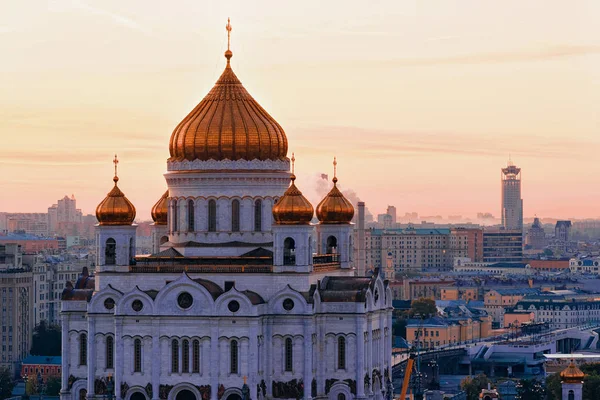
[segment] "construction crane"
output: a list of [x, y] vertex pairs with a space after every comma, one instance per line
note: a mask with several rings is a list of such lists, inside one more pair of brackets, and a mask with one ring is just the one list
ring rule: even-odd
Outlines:
[[416, 358], [417, 362], [414, 386], [415, 388], [415, 400], [423, 400], [423, 395], [421, 387], [421, 383], [420, 353], [420, 338], [423, 328], [423, 321], [422, 317], [415, 337], [416, 343], [416, 354], [412, 349], [408, 360], [406, 369], [404, 375], [403, 384], [402, 386], [400, 400], [406, 400], [406, 398]]

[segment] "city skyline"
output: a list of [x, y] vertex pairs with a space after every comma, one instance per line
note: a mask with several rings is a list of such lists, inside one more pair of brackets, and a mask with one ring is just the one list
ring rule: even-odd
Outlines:
[[[510, 155], [523, 170], [524, 214], [528, 217], [593, 218], [600, 214], [592, 199], [600, 194], [600, 167], [590, 161], [600, 148], [597, 135], [600, 118], [594, 105], [599, 103], [600, 32], [593, 22], [600, 6], [589, 1], [576, 8], [557, 2], [537, 2], [525, 7], [462, 5], [463, 17], [449, 4], [383, 3], [366, 7], [363, 14], [328, 5], [315, 14], [315, 3], [309, 3], [306, 11], [263, 1], [264, 15], [241, 3], [204, 7], [190, 2], [188, 12], [151, 2], [142, 8], [108, 1], [99, 8], [79, 0], [31, 9], [15, 4], [1, 6], [10, 18], [0, 23], [0, 42], [8, 48], [7, 62], [0, 66], [8, 88], [0, 97], [3, 110], [0, 128], [6, 141], [0, 157], [3, 172], [0, 183], [8, 194], [0, 199], [1, 212], [43, 212], [59, 198], [74, 193], [84, 214], [92, 213], [111, 186], [113, 154], [120, 154], [120, 187], [137, 207], [139, 220], [149, 219], [150, 209], [167, 187], [159, 175], [165, 172], [169, 135], [188, 110], [204, 96], [223, 68], [224, 39], [220, 24], [230, 15], [235, 21], [232, 64], [242, 82], [283, 127], [295, 147], [300, 186], [311, 201], [318, 197], [317, 183], [321, 173], [332, 175], [331, 157], [338, 156], [340, 188], [354, 190], [374, 214], [383, 213], [388, 203], [397, 206], [399, 215], [416, 210], [420, 215], [473, 215], [480, 210], [500, 217], [500, 187], [497, 174]], [[513, 20], [511, 32], [505, 32], [503, 18]], [[542, 4], [545, 18], [538, 18]], [[314, 92], [327, 93], [315, 99]]]

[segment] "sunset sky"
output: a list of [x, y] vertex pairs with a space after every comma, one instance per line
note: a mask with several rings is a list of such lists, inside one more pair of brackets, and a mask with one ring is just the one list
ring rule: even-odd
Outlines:
[[337, 155], [340, 186], [353, 189], [374, 214], [384, 212], [387, 204], [394, 204], [400, 213], [475, 215], [480, 210], [500, 214], [500, 169], [510, 157], [523, 171], [524, 216], [576, 218], [600, 217], [600, 1], [466, 1], [415, 0], [411, 1], [232, 1], [91, 0], [20, 1], [0, 0], [0, 211], [43, 212], [61, 196], [74, 194], [83, 213], [91, 213], [112, 187], [113, 154], [119, 154], [120, 187], [137, 208], [139, 219], [149, 219], [149, 210], [164, 191], [169, 138], [174, 127], [208, 92], [225, 66], [226, 20], [232, 17], [232, 67], [246, 88], [285, 129], [291, 150], [296, 153], [297, 186], [316, 204], [318, 174], [332, 173], [332, 157]]

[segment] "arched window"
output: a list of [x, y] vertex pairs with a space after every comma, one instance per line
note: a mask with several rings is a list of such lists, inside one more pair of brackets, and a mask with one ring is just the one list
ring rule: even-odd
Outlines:
[[161, 245], [169, 241], [168, 236], [164, 236], [160, 238], [159, 243]]
[[79, 365], [87, 365], [87, 334], [83, 332], [80, 336], [79, 351]]
[[216, 213], [216, 201], [212, 199], [208, 201], [208, 231], [211, 232], [216, 232], [217, 225], [216, 222], [217, 218]]
[[338, 369], [346, 369], [346, 342], [344, 337], [339, 337], [338, 340]]
[[140, 340], [139, 338], [134, 340], [134, 372], [141, 372], [142, 368], [142, 347], [141, 338]]
[[255, 202], [254, 207], [254, 231], [259, 232], [263, 231], [262, 230], [262, 200], [258, 198]]
[[286, 338], [285, 343], [285, 371], [290, 371], [290, 373], [293, 369], [293, 343], [291, 338]]
[[569, 390], [568, 395], [568, 400], [575, 400], [574, 390], [573, 392], [573, 390]]
[[129, 261], [130, 265], [135, 264], [135, 257], [136, 251], [133, 238], [130, 238], [129, 243]]
[[187, 373], [189, 373], [189, 341], [187, 340], [183, 340], [182, 345], [182, 372]]
[[113, 369], [114, 367], [114, 340], [112, 336], [108, 336], [106, 339], [106, 368], [109, 369]]
[[232, 340], [230, 344], [230, 373], [235, 374], [239, 373], [238, 372], [238, 343], [236, 340]]
[[179, 371], [179, 343], [176, 339], [172, 339], [172, 356], [171, 365], [172, 373], [178, 373]]
[[173, 199], [175, 200], [172, 200], [172, 208], [171, 212], [172, 218], [172, 232], [176, 232], [178, 229], [178, 216], [177, 209], [178, 211], [177, 204], [177, 200]]
[[79, 400], [86, 400], [87, 394], [87, 390], [85, 389], [80, 389], [79, 394]]
[[189, 201], [188, 199], [188, 211], [187, 209], [188, 215], [188, 219], [187, 217], [188, 222], [188, 226], [187, 228], [188, 232], [194, 232], [195, 230], [195, 220], [194, 209], [195, 209], [194, 205], [194, 201], [190, 199]]
[[105, 265], [115, 265], [116, 263], [116, 243], [115, 239], [111, 238], [110, 238], [106, 240], [105, 247]]
[[296, 265], [295, 248], [295, 242], [293, 238], [288, 237], [284, 241], [284, 257], [283, 264], [286, 265]]
[[192, 343], [192, 373], [199, 373], [200, 369], [200, 344], [198, 340], [194, 340]]
[[346, 398], [345, 394], [341, 393], [339, 393], [337, 397], [337, 400], [346, 400]]
[[337, 238], [334, 236], [330, 236], [327, 238], [327, 242], [326, 245], [327, 247], [326, 252], [328, 254], [336, 254], [337, 252]]
[[232, 232], [239, 232], [240, 230], [240, 204], [239, 200], [236, 199], [232, 201], [232, 207], [231, 224], [232, 224], [231, 228]]

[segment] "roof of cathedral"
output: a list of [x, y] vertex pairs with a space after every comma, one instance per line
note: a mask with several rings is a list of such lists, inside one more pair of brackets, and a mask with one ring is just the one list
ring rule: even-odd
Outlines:
[[[325, 197], [318, 205], [316, 211], [317, 217], [322, 224], [348, 224], [351, 222], [354, 215], [354, 208], [351, 202], [341, 193], [337, 187], [338, 180], [335, 172], [334, 172], [333, 187]], [[334, 171], [337, 164], [337, 162], [334, 158]]]
[[134, 221], [136, 213], [136, 209], [119, 188], [118, 189], [117, 183], [119, 179], [117, 175], [117, 168], [118, 160], [116, 154], [114, 161], [115, 167], [114, 186], [113, 188], [96, 208], [96, 217], [100, 226], [113, 225], [119, 226], [122, 225], [131, 225]]
[[561, 380], [565, 383], [581, 383], [585, 377], [585, 373], [582, 371], [575, 365], [574, 360], [571, 361], [568, 367], [560, 373]]
[[155, 225], [167, 225], [168, 217], [168, 199], [169, 191], [167, 190], [155, 204], [151, 211], [151, 215]]
[[[369, 289], [374, 290], [375, 286], [375, 282], [380, 272], [378, 267], [371, 277], [337, 276], [327, 276], [322, 280], [313, 288], [311, 288], [311, 296], [314, 291], [318, 289], [322, 302], [364, 302], [366, 299], [366, 294]], [[385, 281], [386, 285], [388, 281]]]
[[[177, 125], [171, 136], [169, 148], [171, 161], [218, 160], [276, 160], [285, 159], [288, 147], [287, 139], [283, 129], [258, 103], [246, 90], [233, 71], [230, 64], [232, 53], [228, 46], [225, 56], [227, 60], [225, 69], [215, 85], [199, 104]], [[228, 24], [228, 33], [232, 25]]]
[[[296, 187], [295, 183], [296, 177], [293, 171], [290, 178], [291, 184], [284, 194], [273, 207], [272, 212], [276, 224], [283, 225], [309, 225], [314, 215], [314, 209], [311, 203], [303, 196], [301, 191]], [[293, 154], [292, 156], [292, 164], [295, 160]]]

